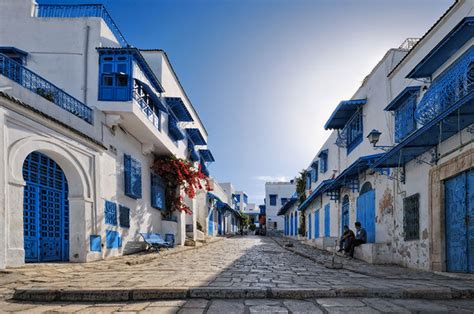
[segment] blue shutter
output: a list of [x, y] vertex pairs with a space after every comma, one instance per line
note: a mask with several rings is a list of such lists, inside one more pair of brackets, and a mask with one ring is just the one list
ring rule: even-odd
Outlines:
[[315, 234], [315, 238], [319, 238], [320, 234], [320, 210], [317, 210], [315, 213], [315, 228], [314, 226]]
[[313, 182], [317, 182], [318, 180], [318, 170], [319, 166], [317, 165], [319, 165], [318, 161], [317, 161], [312, 164], [312, 176]]
[[325, 227], [325, 231], [324, 233], [325, 237], [330, 237], [330, 205], [329, 203], [325, 205], [324, 213], [325, 215], [324, 225]]
[[306, 180], [306, 188], [308, 191], [311, 187], [311, 171], [307, 173]]
[[107, 230], [106, 231], [106, 248], [110, 249], [114, 248], [118, 248], [121, 247], [121, 243], [122, 244], [120, 235], [117, 231]]
[[124, 157], [124, 175], [125, 195], [135, 199], [138, 199], [142, 197], [141, 171], [141, 163], [130, 156], [125, 154]]
[[105, 206], [104, 210], [105, 222], [107, 224], [116, 226], [117, 224], [117, 205], [114, 203], [110, 201], [105, 201]]
[[114, 64], [113, 60], [114, 60], [113, 56], [109, 55], [102, 55], [100, 58], [99, 86], [99, 100], [113, 100], [114, 98], [115, 75], [113, 74], [114, 70]]
[[121, 205], [119, 205], [119, 223], [120, 227], [125, 228], [130, 228], [130, 210], [128, 207]]
[[151, 205], [152, 207], [160, 210], [164, 210], [165, 208], [166, 201], [165, 194], [165, 187], [161, 180], [161, 178], [157, 175], [152, 173], [151, 176]]
[[395, 141], [400, 142], [415, 129], [415, 120], [414, 116], [416, 100], [415, 96], [411, 96], [413, 97], [408, 98], [405, 104], [402, 105], [395, 113]]
[[311, 239], [312, 227], [311, 216], [311, 212], [309, 212], [308, 215], [308, 239]]

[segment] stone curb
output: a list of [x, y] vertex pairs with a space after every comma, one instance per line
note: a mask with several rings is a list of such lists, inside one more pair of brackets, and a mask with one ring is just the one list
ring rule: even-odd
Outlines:
[[474, 299], [474, 289], [465, 289], [461, 290], [439, 287], [427, 288], [428, 287], [397, 289], [372, 289], [353, 287], [348, 287], [332, 289], [326, 288], [303, 288], [299, 289], [263, 288], [230, 288], [210, 287], [188, 288], [157, 288], [138, 289], [130, 288], [88, 289], [60, 289], [38, 288], [22, 288], [16, 289], [12, 299], [21, 301], [50, 302], [64, 301], [71, 302], [115, 302], [172, 299], [190, 299], [194, 298], [205, 299], [263, 299], [267, 298], [278, 299], [302, 299], [339, 297], [344, 298], [378, 298], [401, 299], [431, 299], [435, 300]]

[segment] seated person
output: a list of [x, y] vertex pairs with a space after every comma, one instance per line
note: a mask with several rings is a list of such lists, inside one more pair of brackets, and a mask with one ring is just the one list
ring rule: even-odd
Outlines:
[[352, 243], [355, 236], [352, 230], [351, 231], [347, 225], [345, 225], [343, 229], [344, 229], [343, 235], [341, 236], [340, 243], [339, 242], [340, 246], [338, 252], [342, 252], [344, 250], [347, 252], [349, 252], [350, 248], [350, 244]]
[[354, 249], [355, 247], [360, 245], [366, 243], [367, 238], [367, 234], [365, 229], [361, 227], [361, 223], [359, 222], [357, 222], [355, 223], [356, 233], [354, 241], [352, 241], [350, 248], [350, 256], [353, 257], [354, 253]]

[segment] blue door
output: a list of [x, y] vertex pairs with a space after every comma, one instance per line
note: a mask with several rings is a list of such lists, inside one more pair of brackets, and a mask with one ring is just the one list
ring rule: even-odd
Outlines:
[[295, 224], [294, 231], [294, 235], [297, 236], [298, 234], [298, 216], [297, 211], [295, 211], [294, 216], [294, 226]]
[[343, 229], [345, 225], [349, 226], [349, 198], [346, 194], [346, 196], [344, 196], [342, 204], [341, 221], [341, 234], [343, 233]]
[[290, 218], [290, 234], [291, 236], [294, 235], [294, 230], [293, 232], [294, 226], [294, 218], [293, 213], [291, 213]]
[[324, 217], [325, 215], [324, 222], [324, 236], [326, 237], [330, 237], [330, 205], [329, 203], [325, 205], [324, 212]]
[[222, 227], [222, 214], [219, 210], [218, 212], [218, 234], [221, 235], [222, 235], [223, 228]]
[[308, 239], [311, 239], [312, 228], [311, 215], [311, 211], [308, 215]]
[[214, 230], [214, 224], [213, 211], [210, 207], [209, 209], [208, 220], [208, 234], [209, 236], [213, 236]]
[[357, 200], [357, 221], [359, 221], [364, 229], [366, 230], [367, 234], [367, 243], [375, 243], [375, 190], [371, 189], [360, 195]]
[[42, 262], [65, 261], [69, 261], [69, 221], [68, 198], [68, 188], [66, 178], [62, 170], [56, 162], [45, 155], [37, 152], [32, 152], [25, 160], [23, 167], [23, 177], [26, 183], [24, 190], [24, 209], [23, 213], [25, 262]]
[[445, 217], [446, 239], [446, 269], [450, 272], [474, 272], [474, 170], [472, 170], [445, 181]]
[[315, 213], [315, 230], [314, 235], [315, 233], [315, 238], [318, 238], [320, 235], [320, 210], [317, 210]]

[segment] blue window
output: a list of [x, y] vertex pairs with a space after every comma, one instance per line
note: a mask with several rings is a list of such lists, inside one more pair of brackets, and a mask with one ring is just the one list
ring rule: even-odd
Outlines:
[[244, 203], [247, 204], [248, 204], [248, 197], [245, 193], [244, 195]]
[[363, 120], [362, 111], [357, 111], [351, 119], [346, 126], [347, 146], [347, 154], [348, 154], [363, 141]]
[[323, 151], [319, 154], [320, 160], [319, 158], [320, 171], [321, 173], [325, 173], [328, 169], [328, 151], [327, 149]]
[[101, 246], [102, 248], [101, 241], [101, 236], [99, 235], [90, 235], [90, 251], [93, 252], [101, 252]]
[[107, 230], [106, 231], [106, 247], [109, 249], [122, 247], [122, 243], [120, 235], [117, 231]]
[[311, 187], [311, 179], [312, 171], [308, 171], [306, 177], [306, 188], [308, 191]]
[[416, 126], [415, 119], [416, 94], [408, 97], [404, 104], [399, 107], [395, 112], [395, 141], [400, 142], [410, 134], [414, 130]]
[[119, 55], [101, 54], [100, 59], [99, 86], [99, 100], [110, 101], [126, 101], [131, 100], [131, 55]]
[[105, 206], [104, 210], [105, 222], [107, 224], [116, 226], [117, 224], [117, 205], [114, 203], [110, 201], [105, 201]]
[[270, 202], [270, 206], [276, 206], [277, 204], [277, 199], [278, 195], [272, 194], [269, 195]]
[[119, 205], [119, 223], [120, 227], [125, 228], [130, 228], [130, 210], [128, 207], [121, 205]]
[[319, 165], [318, 161], [314, 161], [311, 167], [311, 174], [313, 182], [317, 182], [318, 180], [318, 171]]
[[165, 208], [166, 202], [165, 191], [166, 193], [165, 186], [161, 179], [158, 175], [152, 173], [151, 176], [151, 205], [152, 207], [160, 210], [164, 210]]
[[240, 194], [236, 194], [235, 197], [237, 202], [240, 202]]
[[281, 204], [282, 206], [286, 204], [288, 202], [288, 198], [281, 198]]
[[134, 199], [138, 199], [142, 197], [141, 171], [141, 163], [130, 156], [125, 154], [124, 157], [124, 169], [125, 191], [125, 195], [126, 195]]

